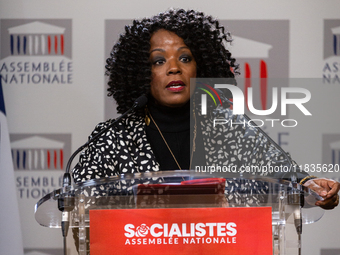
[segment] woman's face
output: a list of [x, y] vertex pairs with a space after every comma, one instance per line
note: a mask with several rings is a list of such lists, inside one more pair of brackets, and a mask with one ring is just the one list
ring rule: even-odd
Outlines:
[[150, 50], [150, 60], [152, 67], [151, 93], [157, 104], [158, 104], [170, 107], [178, 107], [182, 106], [190, 100], [190, 78], [196, 77], [196, 63], [190, 50], [184, 43], [183, 39], [176, 35], [175, 33], [162, 29], [153, 34], [150, 40], [151, 47]]

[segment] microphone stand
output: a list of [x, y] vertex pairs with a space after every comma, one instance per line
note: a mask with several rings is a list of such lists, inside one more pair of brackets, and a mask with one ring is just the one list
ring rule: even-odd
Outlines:
[[59, 196], [58, 201], [58, 208], [62, 213], [62, 218], [61, 225], [63, 240], [64, 251], [64, 255], [68, 254], [67, 253], [66, 248], [66, 238], [68, 233], [70, 213], [73, 209], [75, 205], [74, 204], [75, 199], [74, 194], [71, 193], [72, 188], [71, 183], [71, 176], [70, 172], [71, 164], [75, 156], [79, 153], [85, 148], [92, 142], [98, 139], [102, 134], [106, 132], [116, 124], [120, 120], [128, 114], [132, 112], [145, 106], [148, 100], [146, 96], [142, 95], [135, 100], [133, 105], [130, 109], [114, 120], [105, 128], [91, 138], [84, 144], [77, 149], [71, 156], [68, 161], [65, 172], [63, 176], [63, 186], [62, 184], [63, 193]]

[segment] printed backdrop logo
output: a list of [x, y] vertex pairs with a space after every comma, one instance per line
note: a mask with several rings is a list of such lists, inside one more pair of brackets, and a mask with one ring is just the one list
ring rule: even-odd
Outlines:
[[[231, 31], [233, 39], [232, 45], [228, 47], [233, 56], [240, 67], [242, 81], [238, 83], [238, 87], [242, 89], [244, 93], [245, 101], [249, 103], [248, 96], [249, 98], [248, 89], [252, 88], [253, 96], [253, 104], [256, 109], [261, 110], [267, 110], [272, 104], [272, 90], [275, 86], [279, 91], [281, 87], [288, 87], [287, 83], [271, 83], [270, 78], [284, 78], [286, 82], [288, 77], [289, 53], [289, 21], [274, 21], [270, 20], [266, 21], [261, 20], [237, 21], [228, 20], [220, 22]], [[281, 117], [279, 112], [274, 112], [270, 117], [277, 118]], [[253, 115], [249, 108], [248, 103], [246, 109], [246, 114]], [[259, 30], [266, 31], [265, 33], [258, 33]]]
[[4, 19], [0, 21], [1, 33], [0, 74], [3, 83], [10, 84], [72, 84], [73, 69], [71, 60], [72, 54], [72, 29], [71, 20], [67, 19], [59, 20], [40, 20]]
[[[274, 47], [268, 44], [255, 41], [240, 37], [234, 36], [235, 43], [231, 50], [234, 55], [239, 59], [246, 59], [241, 67], [243, 67], [244, 86], [245, 98], [247, 102], [248, 96], [248, 89], [252, 87], [252, 78], [255, 77], [259, 79], [260, 83], [258, 89], [260, 95], [259, 99], [261, 103], [261, 109], [266, 111], [267, 107], [267, 96], [268, 86], [267, 82], [268, 74], [268, 70], [267, 61], [269, 57], [269, 51]], [[250, 62], [253, 62], [254, 69], [258, 71], [258, 74], [252, 72], [252, 70]], [[248, 59], [255, 59], [255, 61], [251, 61]], [[254, 64], [256, 60], [258, 63]]]
[[324, 57], [322, 73], [323, 73], [323, 84], [340, 84], [340, 64], [339, 66], [340, 60], [340, 20], [339, 19], [335, 20], [324, 20]]
[[65, 143], [51, 139], [46, 138], [39, 136], [32, 136], [27, 138], [21, 139], [11, 143], [13, 162], [16, 171], [17, 170], [63, 170], [64, 166], [64, 157]]
[[14, 169], [15, 171], [17, 188], [20, 198], [31, 198], [36, 200], [58, 188], [62, 186], [62, 178], [65, 161], [70, 157], [71, 151], [71, 135], [67, 134], [12, 134], [10, 136]]

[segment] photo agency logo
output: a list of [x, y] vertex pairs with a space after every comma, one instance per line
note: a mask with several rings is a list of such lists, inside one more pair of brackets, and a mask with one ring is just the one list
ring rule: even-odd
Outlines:
[[[220, 107], [224, 108], [222, 101], [224, 101], [231, 106], [234, 115], [245, 115], [245, 105], [247, 105], [249, 110], [253, 116], [261, 116], [261, 119], [256, 119], [244, 120], [241, 122], [232, 118], [225, 118], [215, 117], [213, 120], [213, 126], [230, 124], [231, 126], [236, 125], [263, 127], [266, 123], [272, 126], [279, 123], [284, 127], [294, 127], [298, 125], [298, 121], [294, 119], [287, 119], [267, 118], [263, 119], [263, 116], [270, 116], [280, 108], [280, 116], [287, 117], [287, 109], [289, 105], [293, 105], [298, 109], [306, 116], [311, 116], [311, 114], [304, 104], [310, 101], [311, 97], [310, 91], [304, 88], [290, 87], [272, 88], [272, 105], [267, 109], [256, 109], [254, 105], [253, 96], [253, 87], [248, 87], [246, 91], [248, 97], [246, 97], [240, 88], [232, 84], [228, 84], [225, 79], [204, 79], [196, 79], [196, 85], [197, 89], [203, 91], [201, 94], [201, 115], [207, 115], [208, 104], [209, 104], [207, 95], [211, 98], [210, 102], [213, 102], [215, 108], [220, 105]], [[225, 98], [223, 91], [225, 91], [228, 90], [230, 95], [230, 99]], [[208, 82], [214, 84], [209, 86]], [[230, 107], [227, 104], [226, 107]]]
[[217, 101], [216, 103], [215, 97], [217, 97], [218, 101], [221, 106], [223, 106], [223, 104], [220, 96], [214, 88], [207, 84], [203, 82], [197, 82], [197, 88], [200, 90], [204, 91], [206, 94], [201, 94], [201, 113], [202, 115], [206, 115], [207, 113], [207, 96], [208, 94], [213, 101], [215, 105], [216, 108], [217, 104]]
[[331, 20], [324, 20], [324, 51], [322, 77], [324, 84], [340, 84], [340, 19], [333, 19]]
[[72, 21], [68, 19], [34, 20], [26, 19], [0, 19], [1, 34], [0, 71], [1, 79], [4, 84], [72, 84], [73, 77], [72, 48]]

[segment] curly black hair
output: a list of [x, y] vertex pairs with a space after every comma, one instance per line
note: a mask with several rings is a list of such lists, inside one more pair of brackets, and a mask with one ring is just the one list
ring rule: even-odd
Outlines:
[[120, 35], [118, 42], [114, 46], [109, 57], [106, 62], [106, 73], [109, 77], [108, 86], [108, 96], [113, 96], [117, 103], [117, 109], [118, 113], [122, 113], [128, 110], [136, 99], [143, 94], [149, 96], [150, 92], [151, 72], [151, 64], [149, 60], [150, 40], [154, 32], [163, 29], [173, 32], [183, 39], [184, 43], [189, 47], [197, 64], [197, 77], [202, 78], [234, 78], [234, 74], [238, 74], [238, 66], [228, 50], [224, 47], [224, 43], [229, 43], [232, 41], [230, 33], [223, 28], [219, 23], [219, 21], [210, 16], [207, 16], [202, 12], [191, 10], [186, 11], [182, 9], [174, 10], [172, 9], [166, 12], [161, 13], [151, 18], [145, 18], [141, 20], [134, 20], [132, 25], [125, 26], [125, 34]]

